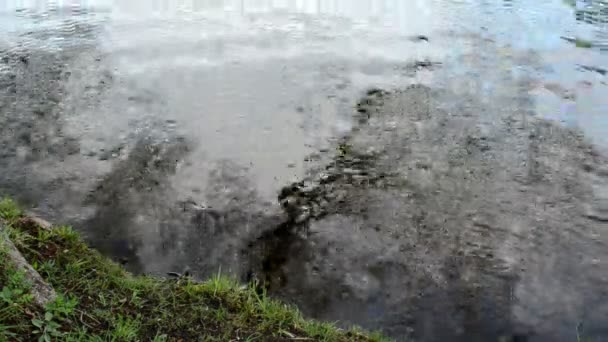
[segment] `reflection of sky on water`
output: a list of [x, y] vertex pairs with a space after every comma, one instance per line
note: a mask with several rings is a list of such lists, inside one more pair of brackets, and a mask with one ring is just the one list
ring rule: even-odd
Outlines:
[[[132, 70], [145, 72], [158, 63], [172, 63], [178, 65], [212, 65], [239, 62], [247, 55], [250, 59], [287, 58], [331, 52], [334, 58], [360, 59], [367, 80], [379, 84], [386, 83], [388, 74], [376, 71], [387, 66], [377, 61], [398, 61], [407, 58], [442, 58], [447, 55], [474, 53], [475, 47], [455, 45], [439, 46], [438, 41], [427, 46], [415, 46], [405, 41], [406, 35], [419, 34], [431, 35], [443, 31], [474, 32], [497, 41], [498, 46], [507, 46], [506, 51], [535, 49], [544, 61], [541, 70], [529, 70], [517, 65], [503, 65], [511, 69], [514, 77], [526, 75], [563, 86], [576, 94], [576, 100], [568, 102], [545, 90], [534, 90], [539, 115], [581, 128], [600, 143], [608, 145], [608, 119], [602, 114], [605, 108], [606, 76], [576, 69], [576, 63], [608, 69], [608, 56], [597, 49], [578, 49], [563, 41], [560, 36], [585, 37], [601, 45], [608, 37], [607, 24], [595, 20], [592, 25], [584, 20], [560, 0], [488, 0], [484, 1], [462, 0], [410, 0], [191, 0], [43, 0], [5, 0], [0, 3], [0, 42], [9, 38], [12, 32], [26, 32], [31, 30], [73, 25], [80, 21], [88, 23], [104, 23], [107, 41], [111, 49], [118, 51], [135, 47], [151, 48], [160, 39], [173, 39], [181, 44], [197, 44], [202, 40], [217, 42], [214, 48], [196, 56], [178, 51], [162, 60], [153, 58], [132, 66]], [[41, 40], [33, 36], [29, 42], [22, 37], [23, 44], [34, 46], [50, 46], [67, 43], [61, 37]], [[500, 84], [479, 80], [481, 94], [491, 94]], [[138, 24], [146, 30], [135, 31]], [[258, 39], [265, 36], [271, 39]]]

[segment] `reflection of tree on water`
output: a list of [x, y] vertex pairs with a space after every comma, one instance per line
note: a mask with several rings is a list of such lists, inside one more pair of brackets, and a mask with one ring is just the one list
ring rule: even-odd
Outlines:
[[586, 22], [590, 24], [604, 24], [608, 23], [608, 1], [576, 0], [576, 16], [577, 20]]
[[576, 0], [575, 5], [575, 16], [577, 21], [581, 23], [593, 25], [594, 31], [592, 39], [594, 40], [594, 45], [600, 45], [604, 47], [608, 47], [608, 1], [602, 0]]

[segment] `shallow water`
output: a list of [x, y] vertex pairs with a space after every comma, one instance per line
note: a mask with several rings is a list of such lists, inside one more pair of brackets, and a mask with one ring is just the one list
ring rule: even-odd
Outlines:
[[[476, 94], [486, 111], [480, 116], [491, 123], [499, 112], [514, 108], [531, 117], [543, 117], [580, 130], [600, 149], [608, 148], [607, 76], [598, 71], [608, 69], [608, 56], [599, 48], [579, 49], [559, 37], [579, 36], [604, 45], [606, 24], [577, 22], [574, 11], [560, 0], [414, 1], [339, 0], [181, 1], [92, 1], [3, 3], [0, 7], [0, 56], [10, 56], [0, 67], [3, 85], [0, 118], [2, 137], [0, 192], [17, 197], [36, 212], [52, 220], [74, 224], [96, 247], [124, 262], [134, 271], [158, 274], [190, 268], [201, 278], [215, 273], [219, 267], [240, 277], [245, 272], [239, 244], [275, 224], [282, 213], [275, 200], [282, 187], [302, 178], [329, 157], [339, 138], [350, 133], [356, 122], [352, 115], [359, 97], [369, 88], [400, 89], [417, 82], [458, 94]], [[365, 314], [349, 315], [353, 308], [343, 304], [306, 310], [309, 314], [331, 320], [339, 319], [389, 331], [393, 323], [369, 321], [384, 305], [367, 303]], [[193, 215], [191, 207], [209, 207], [223, 213], [221, 224], [208, 224], [209, 217]], [[443, 104], [447, 112], [468, 106], [458, 95]], [[428, 67], [418, 62], [435, 62]], [[589, 71], [580, 65], [599, 69]]]

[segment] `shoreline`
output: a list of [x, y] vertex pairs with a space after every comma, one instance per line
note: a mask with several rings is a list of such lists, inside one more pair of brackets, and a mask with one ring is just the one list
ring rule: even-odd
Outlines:
[[270, 299], [253, 284], [243, 286], [219, 273], [208, 281], [198, 282], [187, 276], [181, 275], [174, 280], [131, 275], [119, 266], [87, 247], [70, 227], [51, 227], [46, 221], [25, 217], [12, 201], [5, 199], [0, 202], [0, 217], [3, 223], [0, 232], [0, 281], [3, 301], [0, 305], [0, 339], [19, 341], [35, 340], [92, 341], [118, 340], [123, 341], [190, 341], [199, 340], [212, 341], [245, 340], [286, 341], [310, 340], [321, 341], [390, 341], [378, 334], [368, 334], [359, 329], [341, 330], [330, 324], [304, 320], [297, 309]]

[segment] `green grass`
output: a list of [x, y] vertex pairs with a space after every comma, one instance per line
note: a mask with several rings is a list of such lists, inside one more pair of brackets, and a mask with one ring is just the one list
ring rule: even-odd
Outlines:
[[[365, 333], [355, 329], [348, 331], [338, 329], [332, 324], [305, 320], [295, 308], [269, 298], [253, 285], [244, 286], [219, 274], [208, 281], [198, 283], [189, 278], [170, 280], [131, 275], [119, 266], [85, 245], [77, 233], [68, 227], [58, 227], [50, 231], [42, 229], [24, 217], [11, 200], [2, 200], [0, 204], [0, 216], [7, 224], [0, 239], [0, 341], [234, 341], [278, 341], [301, 340], [328, 341], [386, 341], [381, 335]], [[15, 269], [7, 258], [6, 239], [11, 239], [27, 260], [58, 293], [58, 298], [42, 309], [33, 303], [30, 287], [22, 273]]]
[[7, 198], [3, 198], [5, 199], [0, 199], [0, 219], [9, 220], [11, 220], [19, 217], [23, 214], [22, 213], [21, 211], [13, 201]]

